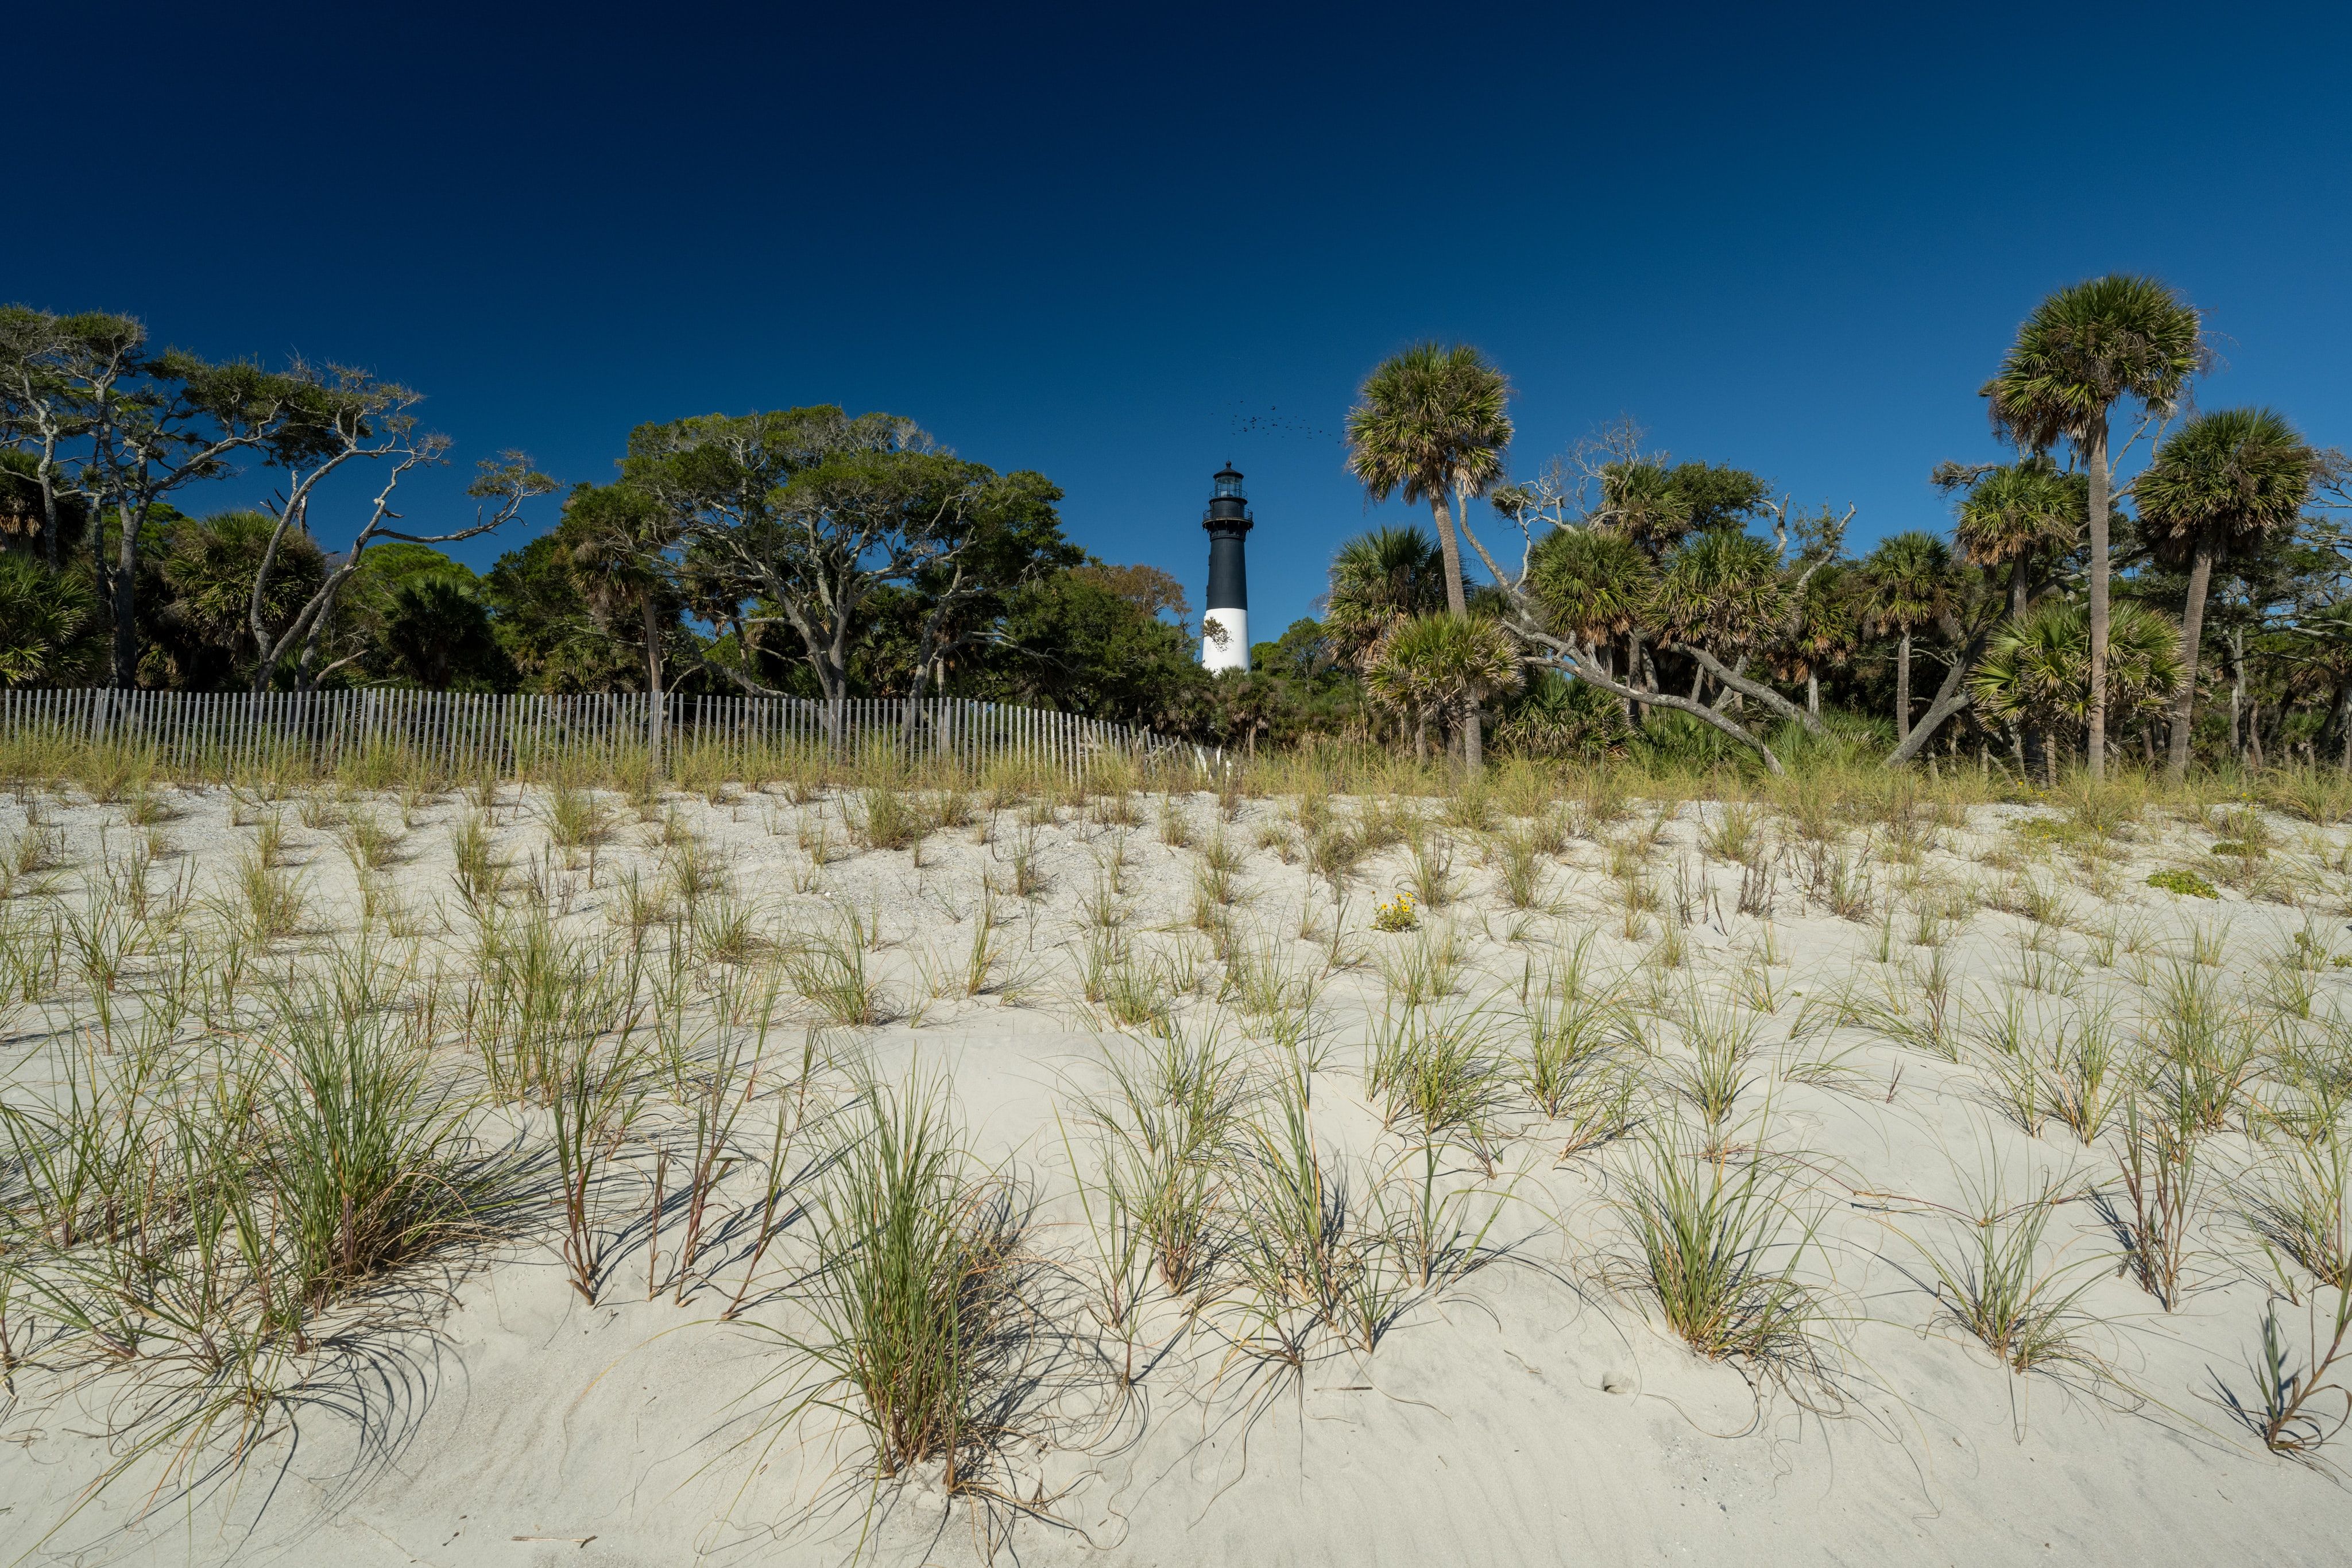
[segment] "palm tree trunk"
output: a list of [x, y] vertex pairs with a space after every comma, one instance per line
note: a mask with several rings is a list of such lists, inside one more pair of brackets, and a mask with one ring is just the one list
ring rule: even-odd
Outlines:
[[[1593, 640], [1594, 663], [1605, 677], [1612, 681], [1618, 678], [1614, 638], [1603, 637]], [[1634, 704], [1628, 698], [1620, 695], [1616, 699], [1624, 721], [1629, 726], [1636, 722]]]
[[2090, 779], [2095, 784], [2104, 781], [2107, 709], [2107, 672], [2110, 622], [2110, 510], [2107, 422], [2104, 409], [2095, 418], [2088, 434], [2088, 512], [2090, 559], [2088, 609], [2090, 643], [2086, 752]]
[[641, 620], [646, 643], [649, 701], [648, 740], [653, 769], [657, 776], [662, 767], [666, 705], [663, 689], [663, 669], [657, 620], [652, 594], [640, 594]]
[[1817, 672], [1809, 667], [1807, 676], [1807, 711], [1817, 719], [1820, 716], [1820, 701], [1818, 677]]
[[1463, 581], [1460, 551], [1453, 518], [1442, 491], [1433, 491], [1431, 497], [1433, 515], [1439, 535], [1449, 611], [1457, 616], [1467, 612]]
[[2028, 607], [2029, 594], [2029, 570], [2028, 552], [2021, 549], [2012, 559], [2010, 586], [2010, 606], [2011, 618], [2022, 618]]
[[2202, 622], [2215, 556], [2211, 531], [2199, 531], [2187, 587], [2181, 633], [2182, 682], [2176, 699], [2170, 729], [2166, 775], [2168, 781], [2177, 785], [2184, 779], [2190, 754]]
[[1474, 702], [1468, 705], [1463, 717], [1462, 730], [1464, 764], [1466, 771], [1475, 775], [1483, 769], [1483, 716], [1480, 704]]
[[1909, 626], [1906, 623], [1899, 635], [1896, 679], [1896, 722], [1898, 744], [1908, 738], [1911, 718], [1911, 666], [1912, 635]]
[[2233, 626], [2230, 630], [2230, 756], [2242, 768], [2246, 762], [2246, 737], [2243, 727], [2246, 723], [2246, 637]]

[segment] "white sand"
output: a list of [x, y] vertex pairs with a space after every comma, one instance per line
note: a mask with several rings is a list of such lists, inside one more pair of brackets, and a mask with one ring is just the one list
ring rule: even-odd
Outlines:
[[[2143, 885], [2148, 871], [2203, 857], [2213, 833], [2150, 819], [2098, 874], [2012, 830], [2021, 810], [1980, 808], [1919, 862], [1884, 964], [1878, 928], [1809, 907], [1784, 869], [1770, 925], [1736, 913], [1741, 868], [1715, 862], [1679, 974], [1661, 967], [1655, 934], [1630, 942], [1601, 842], [1575, 839], [1547, 873], [1553, 915], [1506, 912], [1474, 834], [1456, 832], [1461, 900], [1428, 918], [1454, 931], [1471, 962], [1461, 998], [1508, 1009], [1530, 955], [1538, 972], [1580, 934], [1632, 984], [1771, 988], [1740, 1135], [1806, 1160], [1801, 1211], [1820, 1226], [1802, 1269], [1825, 1304], [1818, 1379], [1694, 1356], [1622, 1274], [1628, 1242], [1614, 1179], [1648, 1157], [1638, 1135], [1557, 1162], [1560, 1135], [1518, 1101], [1494, 1181], [1449, 1158], [1455, 1186], [1504, 1194], [1486, 1266], [1412, 1303], [1368, 1357], [1325, 1337], [1298, 1375], [1237, 1350], [1238, 1310], [1158, 1311], [1166, 1352], [1125, 1400], [1082, 1343], [1038, 1351], [1044, 1375], [991, 1479], [1028, 1509], [946, 1496], [932, 1475], [873, 1485], [860, 1431], [824, 1410], [762, 1436], [796, 1311], [772, 1295], [741, 1323], [718, 1322], [741, 1262], [683, 1305], [645, 1300], [644, 1199], [614, 1199], [613, 1226], [636, 1222], [593, 1309], [566, 1283], [552, 1233], [409, 1273], [452, 1288], [411, 1333], [364, 1335], [354, 1362], [215, 1485], [156, 1491], [152, 1463], [87, 1497], [110, 1450], [97, 1434], [134, 1375], [20, 1372], [0, 1425], [0, 1559], [60, 1563], [1492, 1563], [1592, 1562], [2287, 1563], [2342, 1562], [2352, 1500], [2336, 1472], [2270, 1456], [2213, 1398], [2216, 1377], [2245, 1392], [2269, 1265], [2231, 1215], [2225, 1185], [2258, 1155], [2242, 1130], [2214, 1135], [2186, 1301], [2168, 1314], [2113, 1266], [2114, 1241], [2087, 1200], [2060, 1207], [2047, 1240], [2081, 1295], [2083, 1364], [2018, 1377], [1939, 1311], [1913, 1238], [1951, 1249], [1961, 1235], [1926, 1205], [1968, 1206], [1968, 1183], [1998, 1170], [2017, 1197], [2047, 1176], [2114, 1188], [2114, 1134], [2092, 1149], [2055, 1123], [2032, 1137], [1993, 1103], [1974, 1052], [1957, 1065], [1858, 1026], [1790, 1042], [1806, 1006], [1843, 988], [1917, 1010], [1928, 951], [1908, 942], [1916, 898], [2010, 883], [2005, 855], [2065, 894], [2069, 928], [2044, 930], [2075, 998], [2021, 990], [2038, 1027], [2111, 996], [2126, 1026], [2196, 926], [2221, 936], [2223, 977], [2256, 1007], [2294, 931], [2347, 951], [2345, 835], [2273, 820], [2290, 903], [2186, 900]], [[1104, 1019], [1077, 996], [1087, 900], [1115, 834], [1066, 812], [1036, 833], [1047, 885], [1034, 901], [999, 896], [1018, 994], [940, 1000], [856, 1041], [887, 1079], [913, 1066], [947, 1076], [976, 1154], [1032, 1183], [1055, 1321], [1082, 1338], [1088, 1249], [1056, 1111], [1099, 1081]], [[907, 852], [854, 853], [813, 874], [795, 840], [802, 820], [841, 804], [669, 802], [723, 856], [772, 930], [813, 930], [850, 909], [878, 917], [888, 946], [873, 959], [903, 1006], [964, 962], [983, 875], [1004, 879], [1021, 813], [1000, 813], [992, 845], [958, 828]], [[1313, 1082], [1317, 1134], [1340, 1155], [1391, 1166], [1406, 1153], [1367, 1101], [1361, 1055], [1387, 986], [1372, 957], [1414, 939], [1369, 932], [1373, 903], [1404, 885], [1406, 858], [1391, 850], [1352, 882], [1340, 945], [1369, 960], [1332, 974], [1316, 1007], [1329, 1049]], [[1327, 948], [1296, 940], [1302, 907], [1329, 913], [1321, 883], [1255, 843], [1286, 808], [1257, 801], [1226, 831], [1248, 852], [1237, 919], [1315, 974]], [[1148, 824], [1127, 834], [1129, 932], [1145, 951], [1204, 951], [1188, 922], [1197, 853], [1165, 846]], [[2030, 920], [1984, 908], [1944, 948], [1963, 1019], [1983, 1022], [2032, 965]], [[464, 951], [448, 841], [461, 802], [424, 805], [390, 880], [431, 945]], [[252, 840], [225, 791], [178, 793], [154, 883], [183, 873], [213, 889]], [[355, 877], [331, 831], [305, 827], [283, 815], [318, 930], [289, 951], [349, 945], [359, 916]], [[596, 870], [552, 873], [580, 929], [602, 929], [622, 867], [658, 865], [652, 829], [625, 820]], [[70, 1004], [63, 997], [0, 1022], [14, 1102], [42, 1095]], [[99, 859], [136, 841], [119, 807], [49, 803], [71, 859], [55, 883], [69, 903]], [[1208, 967], [1181, 1016], [1272, 1066]], [[1697, 877], [1702, 807], [1664, 824], [1652, 862], [1672, 921], [1677, 862]], [[547, 842], [538, 798], [508, 792], [497, 837], [520, 876]], [[2317, 977], [2316, 1015], [2352, 1013], [2352, 968]], [[767, 1284], [782, 1285], [802, 1256], [804, 1227], [786, 1228], [767, 1259]], [[1689, 1116], [1664, 1085], [1674, 1053], [1647, 1064], [1649, 1114]], [[803, 1011], [790, 996], [769, 1051], [798, 1062]], [[1842, 1081], [1790, 1071], [1843, 1051]], [[1182, 802], [1205, 834], [1215, 800]], [[0, 803], [0, 841], [25, 820]], [[1907, 869], [1878, 862], [1883, 894]], [[764, 1151], [758, 1113], [740, 1141]]]

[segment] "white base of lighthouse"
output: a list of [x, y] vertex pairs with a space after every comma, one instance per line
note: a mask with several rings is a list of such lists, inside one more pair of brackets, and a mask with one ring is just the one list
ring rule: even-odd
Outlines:
[[1213, 674], [1229, 670], [1249, 670], [1249, 646], [1246, 610], [1234, 608], [1211, 608], [1204, 612], [1202, 665]]

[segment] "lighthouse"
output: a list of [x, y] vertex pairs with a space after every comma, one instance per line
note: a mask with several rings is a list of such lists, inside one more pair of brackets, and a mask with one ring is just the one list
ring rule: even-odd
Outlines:
[[1202, 524], [1210, 538], [1209, 580], [1203, 620], [1202, 665], [1213, 674], [1229, 670], [1247, 671], [1250, 664], [1244, 539], [1254, 524], [1242, 486], [1243, 476], [1228, 464], [1213, 476], [1214, 487]]

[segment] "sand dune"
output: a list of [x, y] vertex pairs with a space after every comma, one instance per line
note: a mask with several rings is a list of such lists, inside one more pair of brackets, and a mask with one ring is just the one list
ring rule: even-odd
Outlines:
[[[2049, 808], [1976, 806], [1813, 825], [1722, 803], [1447, 824], [1431, 802], [1139, 797], [1073, 806], [972, 802], [902, 849], [860, 848], [873, 803], [842, 793], [596, 801], [608, 826], [563, 828], [547, 792], [508, 787], [487, 811], [458, 796], [259, 800], [216, 789], [163, 792], [148, 810], [34, 796], [0, 809], [17, 866], [0, 918], [16, 975], [1, 1028], [18, 1142], [11, 1168], [13, 1381], [0, 1470], [9, 1560], [85, 1563], [1133, 1563], [2337, 1562], [2347, 1497], [2330, 1447], [2303, 1463], [2270, 1453], [2226, 1400], [2252, 1401], [2266, 1305], [2298, 1363], [2338, 1297], [2264, 1229], [2262, 1197], [2341, 1157], [2352, 1049], [2347, 831], [2249, 815], [2254, 853], [2214, 856], [2219, 824], [2148, 817], [2101, 834]], [[112, 1354], [56, 1302], [93, 1299], [79, 1263], [109, 1243], [41, 1244], [26, 1160], [93, 1090], [189, 1104], [231, 1059], [264, 1063], [286, 1010], [323, 1005], [306, 983], [366, 952], [473, 1145], [506, 1173], [470, 1225], [385, 1271], [334, 1287], [244, 1406], [182, 1428], [170, 1415], [235, 1383], [152, 1303], [111, 1309], [129, 1352]], [[960, 1131], [966, 1190], [998, 1197], [1009, 1245], [954, 1486], [936, 1462], [881, 1478], [857, 1396], [818, 1373], [820, 1200], [872, 1084], [938, 1097]], [[609, 976], [636, 954], [633, 1103], [590, 1196], [595, 1301], [569, 1277], [549, 1105], [493, 1082], [502, 992], [483, 977], [538, 932]], [[1130, 1316], [1105, 1298], [1111, 1063], [1145, 1082], [1181, 1046], [1230, 1091], [1205, 1167], [1199, 1273], [1179, 1290], [1143, 1254]], [[1670, 1324], [1639, 1229], [1664, 1174], [1750, 1198], [1749, 1253], [1710, 1358]], [[2121, 1173], [2127, 1118], [2205, 1093], [2171, 1310], [2123, 1264], [2136, 1210]], [[1968, 1260], [2038, 1218], [2033, 1365], [2015, 1372], [1964, 1323]], [[1289, 1145], [1288, 1107], [1312, 1152], [1332, 1294], [1276, 1255], [1261, 1201]], [[680, 1273], [700, 1105], [730, 1115], [691, 1268]], [[270, 880], [299, 900], [288, 936], [257, 934], [256, 890]], [[1356, 863], [1311, 867], [1310, 838], [1353, 828]], [[1376, 906], [1419, 885], [1414, 930], [1375, 931]], [[2218, 884], [2209, 900], [2148, 884], [2185, 867]], [[768, 1206], [779, 1117], [792, 1139]]]

